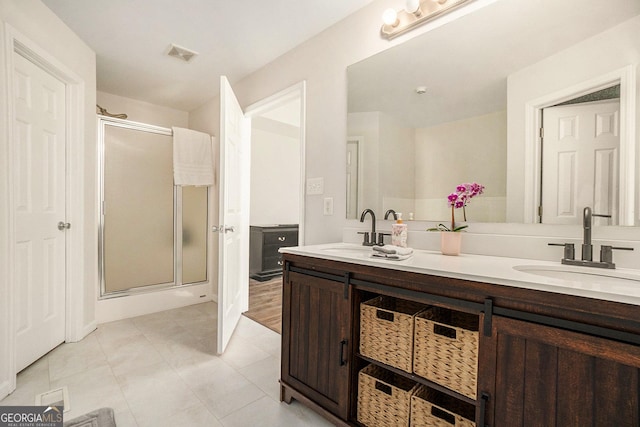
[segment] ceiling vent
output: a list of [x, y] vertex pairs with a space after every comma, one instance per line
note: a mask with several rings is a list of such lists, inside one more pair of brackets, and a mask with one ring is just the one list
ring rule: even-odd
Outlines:
[[189, 62], [198, 55], [198, 53], [182, 47], [178, 46], [174, 44], [171, 44], [167, 53], [169, 56], [177, 58], [186, 62]]

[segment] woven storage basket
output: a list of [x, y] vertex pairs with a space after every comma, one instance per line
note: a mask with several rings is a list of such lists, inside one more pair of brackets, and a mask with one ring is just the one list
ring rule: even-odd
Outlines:
[[455, 398], [436, 391], [425, 386], [420, 386], [411, 397], [411, 427], [475, 427], [475, 408], [473, 405], [461, 401]]
[[411, 407], [411, 396], [418, 387], [416, 383], [406, 378], [375, 365], [370, 364], [359, 372], [358, 387], [358, 397], [357, 418], [360, 423], [369, 427], [376, 427], [400, 426], [409, 427]]
[[360, 353], [365, 356], [403, 370], [410, 373], [412, 368], [414, 316], [426, 307], [425, 305], [409, 301], [384, 296], [380, 296], [361, 304], [360, 333]]
[[438, 307], [429, 307], [415, 317], [414, 355], [413, 368], [414, 373], [473, 399], [477, 397], [478, 336], [479, 316]]

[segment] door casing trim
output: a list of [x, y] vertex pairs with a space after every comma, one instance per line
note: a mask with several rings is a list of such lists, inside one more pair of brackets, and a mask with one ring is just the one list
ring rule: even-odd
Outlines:
[[8, 267], [4, 275], [7, 293], [5, 314], [1, 320], [6, 326], [6, 342], [1, 343], [7, 353], [8, 367], [0, 367], [2, 371], [9, 372], [9, 380], [7, 384], [0, 384], [0, 397], [16, 389], [16, 351], [14, 307], [17, 292], [15, 288], [14, 256], [10, 243], [15, 239], [13, 208], [15, 204], [15, 194], [13, 194], [13, 170], [11, 160], [15, 154], [13, 144], [14, 101], [12, 96], [14, 63], [13, 58], [14, 51], [24, 57], [64, 83], [67, 102], [66, 111], [66, 180], [65, 184], [66, 196], [66, 220], [73, 225], [67, 232], [66, 247], [65, 320], [65, 342], [77, 342], [96, 328], [95, 319], [90, 319], [85, 323], [84, 314], [89, 286], [84, 286], [85, 235], [84, 230], [85, 219], [84, 210], [84, 164], [85, 146], [84, 142], [85, 120], [84, 102], [85, 96], [85, 81], [73, 71], [16, 29], [5, 23], [4, 36], [5, 73], [6, 77], [5, 112], [6, 130], [3, 136], [6, 140], [6, 148], [3, 153], [6, 165], [3, 178], [8, 201], [6, 211], [0, 214], [6, 216], [6, 221], [0, 222], [8, 238], [4, 249], [0, 254]]
[[541, 126], [541, 115], [544, 108], [620, 83], [620, 168], [619, 225], [634, 225], [636, 216], [635, 207], [635, 176], [634, 172], [636, 159], [635, 121], [636, 115], [636, 67], [632, 64], [592, 79], [530, 101], [525, 104], [525, 112], [524, 211], [524, 223], [536, 223], [537, 211], [540, 202], [541, 154], [541, 142], [538, 131]]

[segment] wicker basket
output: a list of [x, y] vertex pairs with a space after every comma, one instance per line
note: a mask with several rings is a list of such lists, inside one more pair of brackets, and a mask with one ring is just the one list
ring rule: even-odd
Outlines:
[[409, 427], [411, 407], [411, 397], [418, 387], [416, 383], [406, 378], [375, 365], [370, 364], [359, 372], [357, 418], [360, 423], [368, 427], [383, 426], [402, 426]]
[[414, 316], [426, 307], [425, 305], [409, 301], [384, 296], [380, 296], [361, 304], [360, 333], [360, 353], [365, 356], [403, 370], [410, 373], [412, 368]]
[[477, 392], [478, 336], [479, 316], [438, 307], [429, 307], [415, 317], [415, 327], [413, 372], [416, 374], [475, 400]]
[[458, 427], [475, 427], [475, 408], [473, 405], [461, 401], [455, 398], [436, 391], [425, 386], [420, 386], [411, 397], [411, 427], [449, 427], [453, 426]]

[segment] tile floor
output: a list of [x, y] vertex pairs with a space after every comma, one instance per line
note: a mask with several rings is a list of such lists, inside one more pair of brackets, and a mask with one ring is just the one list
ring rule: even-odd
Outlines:
[[65, 414], [66, 421], [100, 407], [114, 408], [118, 427], [140, 426], [170, 427], [299, 426], [331, 426], [329, 422], [295, 401], [290, 405], [279, 402], [280, 335], [243, 316], [225, 354], [216, 357], [216, 303], [204, 303], [187, 307], [104, 324], [80, 342], [61, 345], [18, 374], [16, 391], [1, 401], [0, 405], [33, 405], [36, 394], [64, 386], [68, 388], [71, 411]]

